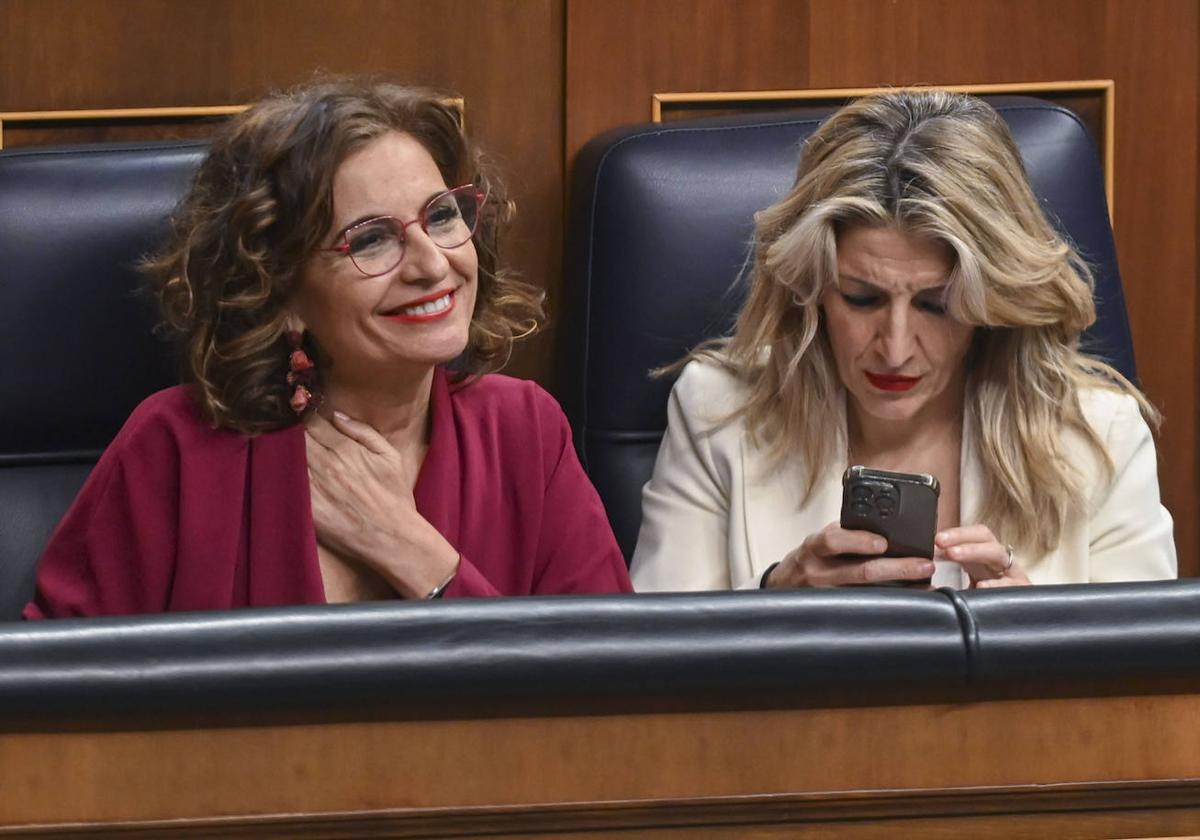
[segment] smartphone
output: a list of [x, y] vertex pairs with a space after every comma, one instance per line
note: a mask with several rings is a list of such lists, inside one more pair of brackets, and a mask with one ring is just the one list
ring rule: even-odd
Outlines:
[[[888, 545], [883, 557], [918, 557], [933, 558], [940, 487], [936, 478], [928, 474], [912, 474], [869, 469], [863, 466], [851, 466], [843, 475], [843, 493], [840, 522], [843, 529], [870, 531], [886, 538]], [[923, 581], [911, 581], [916, 585]]]

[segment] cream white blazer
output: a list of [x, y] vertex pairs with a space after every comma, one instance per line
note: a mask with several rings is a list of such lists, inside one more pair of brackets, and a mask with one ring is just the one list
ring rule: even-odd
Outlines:
[[[693, 361], [685, 367], [669, 398], [667, 427], [651, 479], [643, 489], [643, 520], [630, 570], [636, 591], [715, 590], [756, 586], [765, 569], [799, 545], [804, 538], [839, 518], [846, 450], [804, 501], [799, 469], [769, 468], [765, 454], [750, 442], [743, 421], [718, 422], [743, 400], [746, 389], [734, 375], [713, 364]], [[1131, 396], [1096, 387], [1080, 394], [1084, 415], [1106, 445], [1115, 467], [1112, 479], [1106, 481], [1102, 463], [1075, 433], [1064, 438], [1063, 448], [1084, 477], [1088, 495], [1083, 512], [1068, 521], [1058, 548], [1042, 556], [1017, 555], [1034, 584], [1172, 579], [1177, 573], [1172, 517], [1160, 502], [1154, 439]], [[981, 466], [969, 429], [964, 428], [960, 481], [960, 511], [963, 524], [976, 523], [983, 489]], [[968, 580], [956, 563], [938, 561], [933, 585], [964, 587]]]

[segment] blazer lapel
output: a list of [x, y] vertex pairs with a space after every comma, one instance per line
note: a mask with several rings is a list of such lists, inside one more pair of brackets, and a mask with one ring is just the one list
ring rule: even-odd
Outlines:
[[454, 407], [446, 372], [440, 367], [435, 369], [431, 392], [431, 420], [430, 441], [413, 490], [414, 500], [417, 509], [453, 546], [461, 545], [460, 525], [462, 521], [461, 508], [461, 456]]
[[[982, 504], [983, 480], [982, 466], [978, 456], [978, 448], [975, 441], [969, 412], [964, 411], [960, 460], [959, 493], [959, 525], [970, 525], [978, 522]], [[934, 586], [962, 589], [969, 587], [969, 579], [958, 564], [948, 561], [935, 561]]]
[[[743, 511], [742, 557], [731, 557], [732, 586], [738, 587], [753, 577], [761, 576], [765, 569], [799, 546], [804, 539], [839, 518], [841, 505], [841, 477], [846, 467], [845, 446], [831, 445], [828, 464], [806, 500], [803, 491], [804, 472], [801, 464], [789, 461], [772, 470], [764, 453], [750, 445], [744, 434], [741, 439]], [[746, 580], [737, 580], [739, 571]]]

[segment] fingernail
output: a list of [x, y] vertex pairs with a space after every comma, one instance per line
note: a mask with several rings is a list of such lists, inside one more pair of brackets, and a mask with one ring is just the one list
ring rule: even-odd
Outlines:
[[873, 546], [873, 550], [880, 553], [884, 552], [887, 548], [887, 544], [886, 540], [881, 539], [874, 541]]
[[350, 419], [347, 415], [340, 411], [334, 410], [333, 414], [336, 418], [343, 421], [347, 421]]

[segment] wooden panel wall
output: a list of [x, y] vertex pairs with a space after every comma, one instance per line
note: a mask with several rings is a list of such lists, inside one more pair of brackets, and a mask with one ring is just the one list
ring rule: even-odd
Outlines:
[[[548, 288], [552, 308], [561, 288], [564, 182], [574, 155], [585, 140], [612, 126], [649, 120], [653, 92], [845, 87], [919, 83], [991, 83], [1100, 78], [1116, 80], [1116, 233], [1141, 374], [1148, 392], [1168, 417], [1161, 440], [1163, 491], [1175, 518], [1184, 574], [1200, 574], [1197, 522], [1200, 344], [1197, 340], [1198, 135], [1197, 0], [638, 0], [444, 0], [436, 4], [396, 0], [0, 0], [0, 111], [237, 104], [324, 72], [376, 74], [455, 89], [465, 96], [468, 123], [505, 170], [521, 209], [510, 245], [511, 262], [532, 281]], [[553, 332], [519, 350], [512, 372], [551, 383]]]
[[[1197, 259], [1198, 17], [1197, 0], [1060, 0], [759, 0], [571, 0], [567, 10], [566, 157], [568, 164], [584, 142], [599, 132], [620, 124], [649, 121], [653, 93], [853, 87], [920, 84], [978, 84], [1112, 78], [1116, 88], [1115, 232], [1142, 384], [1167, 417], [1160, 440], [1160, 469], [1165, 500], [1175, 517], [1182, 574], [1198, 575], [1198, 422]], [[620, 43], [620, 60], [612, 60], [612, 45]]]

